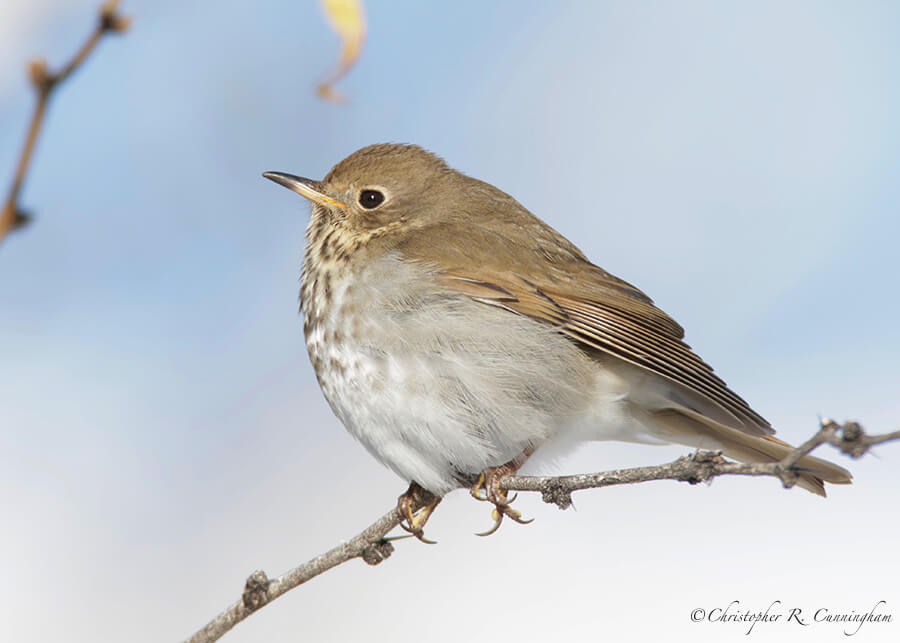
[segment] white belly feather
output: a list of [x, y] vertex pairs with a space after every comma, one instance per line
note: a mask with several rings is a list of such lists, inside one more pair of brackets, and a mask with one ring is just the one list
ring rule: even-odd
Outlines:
[[307, 347], [325, 397], [348, 430], [376, 457], [402, 477], [440, 495], [489, 466], [500, 465], [555, 437], [581, 439], [640, 439], [621, 409], [628, 391], [627, 381], [601, 369], [566, 338], [544, 324], [454, 293], [440, 291], [427, 271], [387, 257], [342, 280], [330, 275], [327, 307], [321, 288], [304, 286], [303, 312], [317, 323], [307, 325]]

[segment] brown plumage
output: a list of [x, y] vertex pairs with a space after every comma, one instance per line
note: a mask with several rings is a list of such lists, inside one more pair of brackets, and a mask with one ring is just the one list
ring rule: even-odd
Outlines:
[[[441, 159], [415, 146], [377, 145], [360, 150], [337, 165], [322, 182], [307, 182], [309, 193], [297, 189], [314, 202], [304, 273], [304, 297], [312, 298], [315, 284], [333, 278], [333, 255], [345, 259], [350, 266], [342, 271], [351, 287], [378, 273], [385, 279], [414, 281], [440, 296], [431, 309], [422, 311], [422, 296], [410, 296], [406, 310], [401, 294], [390, 310], [402, 309], [413, 331], [424, 317], [439, 325], [442, 317], [462, 315], [474, 325], [493, 323], [496, 314], [538, 334], [551, 330], [567, 342], [555, 345], [556, 355], [564, 354], [576, 372], [588, 371], [601, 388], [573, 397], [572, 417], [620, 418], [623, 426], [614, 439], [656, 440], [724, 450], [727, 455], [747, 462], [780, 460], [791, 447], [772, 437], [772, 426], [735, 392], [684, 342], [684, 330], [640, 290], [590, 262], [578, 248], [499, 189], [450, 169]], [[849, 483], [851, 474], [839, 466], [808, 455], [798, 463], [803, 487], [824, 496], [824, 482]], [[409, 479], [414, 468], [398, 464], [373, 435], [382, 435], [356, 416], [344, 423], [380, 458]], [[531, 363], [535, 349], [531, 340], [519, 350], [507, 347], [508, 363], [491, 354], [501, 380], [508, 368], [540, 371], [540, 362]], [[555, 437], [551, 428], [524, 437], [512, 450], [493, 444], [499, 458], [535, 447]], [[532, 394], [536, 409], [552, 408], [552, 398], [570, 394], [539, 378]], [[499, 411], [475, 392], [466, 403], [474, 408], [475, 418], [495, 417]], [[362, 205], [366, 190], [378, 192], [384, 200], [371, 209]], [[363, 341], [356, 349], [391, 352], [387, 338], [383, 347]], [[307, 317], [323, 313], [319, 305], [304, 304]], [[449, 346], [465, 343], [448, 329]], [[466, 463], [452, 462], [447, 465], [469, 473]], [[417, 352], [416, 345], [404, 345], [395, 350]], [[610, 435], [599, 428], [595, 437], [606, 439]], [[342, 404], [329, 396], [333, 407]], [[489, 334], [484, 345], [494, 344]], [[313, 358], [321, 362], [321, 350]]]

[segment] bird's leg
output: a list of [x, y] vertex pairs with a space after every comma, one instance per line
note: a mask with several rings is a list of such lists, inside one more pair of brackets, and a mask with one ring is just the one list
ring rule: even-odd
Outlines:
[[423, 528], [441, 499], [423, 488], [413, 481], [406, 492], [398, 497], [397, 508], [403, 519], [400, 523], [400, 526], [421, 541], [428, 544], [437, 544], [423, 536]]
[[480, 475], [477, 482], [470, 490], [470, 494], [477, 500], [491, 502], [494, 506], [492, 513], [494, 524], [488, 531], [476, 534], [480, 536], [487, 536], [496, 532], [499, 528], [505, 515], [519, 524], [528, 524], [534, 519], [524, 519], [520, 512], [510, 507], [516, 496], [508, 497], [508, 492], [500, 488], [500, 482], [506, 476], [514, 474], [531, 454], [534, 449], [529, 449], [519, 457], [503, 465], [487, 468]]

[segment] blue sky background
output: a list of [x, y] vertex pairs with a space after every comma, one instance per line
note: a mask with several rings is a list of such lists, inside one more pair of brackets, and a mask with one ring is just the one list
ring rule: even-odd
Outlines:
[[[357, 147], [380, 141], [416, 142], [445, 157], [453, 166], [506, 190], [581, 247], [596, 263], [640, 286], [686, 327], [690, 344], [793, 443], [812, 435], [819, 414], [860, 420], [874, 433], [900, 425], [900, 285], [896, 241], [900, 233], [900, 9], [895, 3], [787, 2], [368, 2], [369, 37], [359, 64], [339, 86], [352, 102], [340, 107], [315, 99], [314, 85], [336, 61], [338, 45], [315, 2], [156, 2], [125, 2], [136, 23], [128, 35], [110, 39], [54, 98], [22, 200], [37, 221], [0, 248], [0, 640], [179, 641], [237, 598], [247, 574], [260, 567], [273, 576], [351, 536], [389, 508], [405, 485], [369, 457], [342, 429], [319, 392], [305, 352], [296, 302], [306, 203], [259, 177], [267, 169], [318, 177]], [[561, 512], [531, 496], [518, 500], [533, 525], [510, 525], [488, 540], [470, 535], [490, 525], [489, 511], [460, 492], [449, 497], [430, 525], [436, 548], [403, 541], [393, 559], [374, 570], [356, 560], [289, 594], [239, 626], [224, 640], [460, 640], [467, 636], [592, 641], [618, 636], [701, 641], [742, 640], [741, 626], [690, 622], [690, 610], [731, 602], [758, 611], [775, 600], [807, 610], [862, 611], [885, 599], [895, 623], [864, 626], [858, 641], [897, 640], [900, 631], [897, 546], [900, 445], [888, 445], [860, 462], [824, 453], [854, 470], [856, 485], [834, 489], [827, 501], [759, 479], [723, 479], [699, 488], [665, 482], [577, 494], [577, 511]], [[44, 55], [54, 68], [78, 46], [94, 20], [96, 1], [17, 0], [0, 6], [0, 169], [10, 174], [33, 100], [22, 69], [30, 56]], [[686, 450], [594, 443], [559, 466], [564, 473], [665, 462]], [[839, 625], [768, 626], [753, 633], [799, 641], [844, 640]]]

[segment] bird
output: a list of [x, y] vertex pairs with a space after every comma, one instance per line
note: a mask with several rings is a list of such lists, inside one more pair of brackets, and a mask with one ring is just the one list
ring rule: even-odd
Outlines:
[[[536, 453], [604, 440], [715, 449], [742, 462], [774, 462], [783, 459], [793, 447], [773, 436], [774, 427], [737, 394], [684, 342], [684, 329], [640, 289], [594, 264], [575, 245], [502, 190], [451, 168], [442, 158], [414, 144], [380, 143], [361, 148], [335, 165], [322, 181], [282, 172], [264, 172], [263, 176], [305, 197], [312, 204], [301, 274], [300, 305], [308, 354], [325, 399], [348, 431], [377, 459], [410, 484], [397, 501], [403, 527], [425, 542], [423, 527], [445, 494], [467, 486], [475, 498], [492, 503], [495, 532], [504, 517], [527, 523], [500, 485], [502, 478], [515, 472]], [[806, 454], [795, 464], [799, 486], [824, 497], [825, 483], [850, 484], [852, 474], [838, 465]]]

